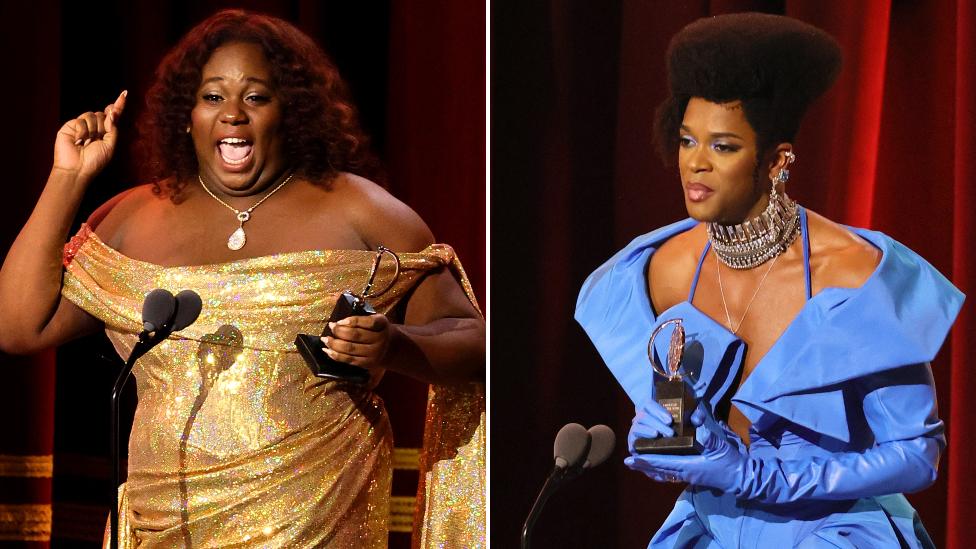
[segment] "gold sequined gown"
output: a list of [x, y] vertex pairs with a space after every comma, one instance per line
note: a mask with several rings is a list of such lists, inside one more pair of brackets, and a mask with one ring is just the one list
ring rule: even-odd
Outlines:
[[[319, 333], [340, 291], [361, 288], [373, 263], [373, 252], [350, 250], [296, 252], [203, 266], [162, 267], [126, 257], [100, 241], [87, 225], [65, 246], [64, 296], [104, 322], [107, 334], [121, 357], [128, 356], [141, 328], [141, 307], [145, 294], [153, 288], [197, 290], [203, 301], [202, 315], [192, 326], [172, 336], [139, 360], [134, 369], [139, 399], [130, 436], [127, 481], [121, 489], [121, 547], [290, 547], [386, 547], [390, 496], [392, 435], [382, 400], [368, 390], [350, 388], [314, 377], [292, 344], [297, 333]], [[434, 388], [429, 406], [419, 502], [423, 516], [417, 517], [413, 546], [484, 546], [484, 398], [480, 389], [439, 396]], [[426, 272], [454, 263], [464, 279], [450, 246], [434, 245], [419, 253], [401, 254], [402, 272], [391, 290], [371, 301], [378, 312], [387, 313]], [[444, 432], [444, 412], [467, 418], [464, 433]], [[376, 282], [393, 277], [392, 263], [383, 262]]]

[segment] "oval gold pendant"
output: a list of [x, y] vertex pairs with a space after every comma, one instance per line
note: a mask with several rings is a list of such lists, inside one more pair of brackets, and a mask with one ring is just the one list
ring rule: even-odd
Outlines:
[[246, 240], [246, 236], [242, 226], [240, 227], [230, 236], [227, 242], [227, 247], [232, 250], [239, 250], [245, 246]]

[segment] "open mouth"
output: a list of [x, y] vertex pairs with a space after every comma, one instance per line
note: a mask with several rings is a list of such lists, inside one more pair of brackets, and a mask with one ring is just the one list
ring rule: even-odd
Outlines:
[[240, 138], [224, 138], [218, 142], [217, 148], [219, 155], [224, 163], [231, 167], [237, 167], [242, 166], [248, 162], [252, 155], [253, 149], [253, 145], [250, 141]]

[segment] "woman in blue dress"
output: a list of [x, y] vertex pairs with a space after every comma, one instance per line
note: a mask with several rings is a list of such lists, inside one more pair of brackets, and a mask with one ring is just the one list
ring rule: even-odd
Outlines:
[[[963, 302], [963, 295], [921, 257], [882, 233], [842, 226], [798, 205], [785, 194], [790, 165], [797, 159], [792, 142], [806, 107], [831, 85], [840, 67], [840, 50], [835, 40], [819, 29], [784, 16], [737, 14], [698, 20], [674, 36], [668, 54], [670, 97], [659, 107], [656, 134], [665, 159], [676, 157], [689, 218], [639, 237], [594, 272], [584, 283], [575, 315], [638, 409], [629, 436], [630, 454], [625, 465], [660, 481], [689, 483], [649, 547], [930, 547], [932, 541], [902, 493], [921, 490], [934, 482], [945, 442], [930, 366]], [[681, 319], [687, 336], [682, 369], [700, 404], [692, 415], [702, 447], [701, 455], [682, 456], [635, 453], [634, 440], [673, 435], [671, 415], [654, 399], [653, 377], [646, 346], [653, 329], [672, 319]], [[667, 336], [654, 343], [658, 356], [667, 354]]]

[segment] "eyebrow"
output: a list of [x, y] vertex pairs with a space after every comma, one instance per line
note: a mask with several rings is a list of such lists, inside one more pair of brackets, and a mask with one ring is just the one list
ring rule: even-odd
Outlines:
[[[270, 83], [263, 79], [256, 77], [246, 77], [245, 80], [251, 82], [262, 84], [270, 87]], [[218, 76], [214, 76], [206, 79], [202, 82], [204, 84], [212, 82], [221, 82], [225, 80], [223, 77]]]
[[[710, 137], [715, 138], [724, 138], [729, 137], [744, 140], [743, 136], [730, 132], [715, 132], [710, 134]], [[680, 129], [691, 133], [691, 129], [684, 125], [680, 125]]]

